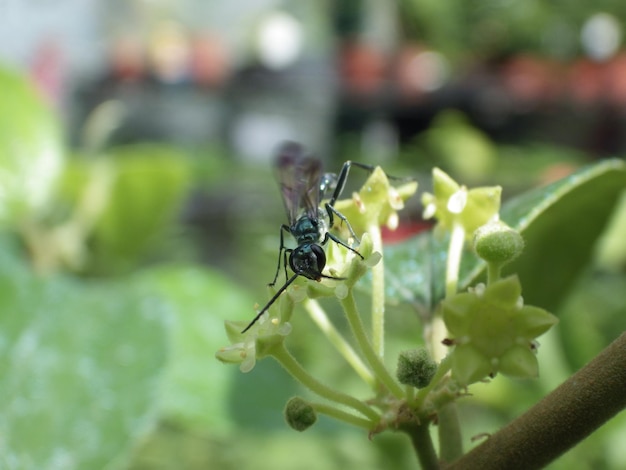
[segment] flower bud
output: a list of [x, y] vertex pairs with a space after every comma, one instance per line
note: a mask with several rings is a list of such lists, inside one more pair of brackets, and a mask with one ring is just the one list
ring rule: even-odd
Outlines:
[[494, 263], [498, 265], [503, 265], [508, 263], [516, 258], [522, 253], [524, 246], [524, 241], [521, 235], [516, 231], [512, 229], [502, 222], [493, 222], [482, 226], [475, 231], [474, 238], [474, 248], [478, 256], [489, 263]]
[[284, 415], [287, 422], [291, 428], [300, 432], [306, 430], [316, 422], [317, 418], [317, 413], [310, 403], [299, 397], [292, 397], [287, 403], [284, 410]]
[[398, 359], [397, 376], [398, 380], [403, 384], [413, 386], [417, 388], [424, 388], [430, 383], [437, 369], [437, 365], [425, 348], [420, 348], [401, 352]]

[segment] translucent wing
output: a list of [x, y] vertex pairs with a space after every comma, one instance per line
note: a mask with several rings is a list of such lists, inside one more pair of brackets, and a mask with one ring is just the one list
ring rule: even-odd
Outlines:
[[303, 211], [306, 215], [317, 219], [320, 193], [320, 183], [322, 172], [322, 166], [319, 160], [305, 155], [303, 147], [295, 142], [286, 142], [281, 147], [276, 158], [277, 177], [290, 225], [294, 223]]

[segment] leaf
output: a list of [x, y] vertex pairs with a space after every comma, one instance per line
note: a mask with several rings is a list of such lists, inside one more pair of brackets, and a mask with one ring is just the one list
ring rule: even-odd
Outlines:
[[95, 282], [88, 284], [65, 278], [43, 279], [35, 276], [24, 266], [8, 257], [4, 249], [0, 255], [0, 355], [3, 359], [0, 366], [0, 405], [3, 411], [0, 421], [0, 467], [25, 469], [58, 468], [102, 468], [115, 462], [121, 463], [132, 448], [134, 441], [154, 425], [161, 372], [165, 361], [165, 339], [162, 304], [154, 296], [147, 296], [133, 287], [131, 283]]
[[522, 283], [525, 302], [551, 310], [556, 308], [592, 257], [596, 241], [602, 233], [622, 192], [626, 189], [626, 166], [622, 160], [615, 159], [602, 162], [584, 168], [572, 175], [543, 188], [511, 201], [502, 212], [501, 219], [521, 232], [527, 246], [523, 254], [503, 271], [518, 273]]
[[64, 160], [61, 135], [57, 118], [44, 102], [26, 78], [0, 68], [0, 88], [2, 92], [2, 104], [0, 108], [0, 222], [15, 226], [26, 218], [34, 216], [49, 201], [51, 193], [63, 168]]
[[[626, 188], [626, 166], [622, 160], [613, 159], [588, 166], [565, 178], [544, 187], [534, 189], [511, 200], [504, 204], [501, 211], [501, 219], [522, 233], [526, 243], [526, 249], [519, 258], [504, 269], [504, 274], [517, 273], [521, 280], [525, 302], [551, 310], [555, 308], [591, 258], [595, 242], [602, 232], [622, 191]], [[411, 240], [385, 248], [386, 278], [391, 281], [387, 289], [387, 299], [393, 302], [408, 302], [421, 311], [428, 311], [443, 298], [447, 241], [437, 239], [430, 233], [423, 233]], [[485, 264], [469, 251], [464, 255], [458, 287], [462, 290], [475, 283], [484, 274]]]
[[[162, 404], [164, 417], [194, 429], [208, 429], [222, 435], [233, 430], [232, 408], [228, 405], [237, 389], [235, 382], [242, 375], [238, 367], [221, 364], [215, 357], [215, 352], [228, 343], [224, 327], [224, 320], [236, 320], [250, 318], [254, 315], [254, 300], [237, 285], [217, 273], [195, 267], [183, 267], [171, 266], [145, 273], [143, 281], [147, 288], [159, 293], [167, 300], [172, 316], [171, 356], [164, 383]], [[259, 390], [263, 394], [262, 387], [258, 383], [260, 375], [255, 373], [247, 382], [255, 382], [255, 399], [259, 399]], [[290, 379], [282, 372], [285, 382]], [[276, 412], [280, 420], [280, 407]], [[243, 393], [248, 394], [249, 390], [244, 388]]]
[[109, 202], [95, 228], [95, 249], [101, 263], [127, 265], [134, 262], [148, 251], [159, 237], [164, 235], [165, 229], [170, 226], [185, 193], [189, 179], [188, 168], [183, 155], [177, 150], [161, 145], [136, 145], [116, 149], [111, 152], [115, 166], [116, 177], [111, 189]]

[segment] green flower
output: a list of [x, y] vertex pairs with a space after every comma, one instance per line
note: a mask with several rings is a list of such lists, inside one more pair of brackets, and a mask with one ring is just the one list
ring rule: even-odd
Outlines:
[[[398, 213], [404, 206], [404, 202], [417, 191], [417, 182], [411, 181], [395, 187], [390, 184], [389, 179], [385, 173], [380, 167], [376, 167], [358, 193], [353, 193], [353, 198], [339, 201], [335, 204], [335, 208], [346, 217], [356, 234], [359, 235], [365, 232], [372, 226], [380, 226], [385, 225], [391, 229], [397, 228], [399, 219]], [[346, 225], [339, 222], [337, 225], [345, 238], [351, 236]]]
[[441, 309], [446, 326], [453, 337], [446, 342], [455, 346], [452, 352], [452, 376], [462, 385], [468, 385], [499, 372], [512, 377], [536, 377], [538, 373], [538, 363], [535, 355], [536, 345], [535, 338], [546, 332], [551, 326], [557, 323], [557, 318], [544, 310], [533, 306], [524, 306], [521, 294], [521, 286], [517, 276], [512, 276], [493, 283], [486, 287], [481, 284], [469, 292], [457, 294], [441, 303]]
[[423, 215], [426, 219], [436, 217], [438, 221], [438, 230], [451, 231], [455, 225], [461, 225], [465, 230], [466, 238], [470, 239], [474, 231], [484, 224], [499, 219], [501, 186], [487, 187], [481, 187], [469, 190], [464, 186], [460, 186], [445, 173], [436, 167], [433, 171], [433, 186], [434, 194], [424, 193], [422, 197], [422, 203], [425, 209]]
[[[272, 346], [282, 342], [291, 331], [291, 324], [287, 321], [281, 323], [277, 317], [271, 318], [264, 314], [249, 330], [242, 334], [241, 331], [248, 325], [248, 321], [224, 321], [225, 329], [231, 345], [222, 348], [216, 352], [216, 358], [224, 363], [233, 364], [240, 364], [240, 370], [245, 373], [251, 371], [256, 363], [256, 360], [268, 355], [271, 351]], [[280, 304], [289, 302], [293, 305], [293, 301], [286, 296]]]

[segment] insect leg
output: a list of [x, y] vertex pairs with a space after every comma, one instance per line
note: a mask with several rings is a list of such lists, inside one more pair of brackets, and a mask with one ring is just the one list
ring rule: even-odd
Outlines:
[[330, 203], [326, 203], [325, 208], [328, 214], [329, 220], [329, 228], [332, 228], [334, 225], [334, 219], [333, 214], [337, 216], [343, 223], [345, 223], [351, 235], [356, 241], [357, 243], [361, 243], [359, 239], [353, 230], [350, 223], [344, 215], [336, 209]]
[[373, 166], [347, 160], [344, 164], [338, 176], [333, 194], [329, 202], [325, 204], [325, 207], [329, 217], [329, 227], [333, 228], [334, 219], [333, 215], [335, 215], [342, 220], [342, 222], [346, 224], [352, 237], [358, 242], [359, 240], [345, 216], [335, 209], [334, 205], [343, 192], [349, 173], [350, 169], [353, 165], [371, 173], [376, 168]]
[[[354, 166], [371, 173], [375, 170], [376, 166], [355, 162], [349, 160], [344, 163], [340, 172], [337, 178], [335, 189], [329, 203], [331, 207], [335, 204], [336, 200], [340, 197], [344, 189], [349, 173], [351, 167]], [[386, 174], [387, 178], [396, 181], [404, 181], [406, 182], [415, 180], [414, 178], [408, 177], [399, 177]]]
[[[371, 173], [375, 170], [376, 166], [374, 166], [348, 160], [344, 163], [336, 181], [333, 194], [328, 203], [324, 204], [329, 217], [329, 227], [332, 228], [334, 220], [333, 214], [342, 220], [342, 222], [346, 224], [353, 238], [359, 240], [345, 216], [335, 209], [334, 205], [344, 190], [351, 167], [354, 166]], [[388, 175], [386, 173], [387, 178], [397, 181], [411, 181], [414, 179], [410, 177], [399, 177]]]
[[284, 269], [285, 267], [285, 275], [287, 280], [286, 261], [287, 257], [286, 256], [286, 250], [284, 244], [284, 232], [291, 233], [288, 226], [282, 223], [280, 231], [280, 247], [278, 256], [277, 269], [273, 281], [268, 285], [273, 286], [275, 285], [280, 269], [281, 257], [282, 254]]
[[[348, 160], [344, 163], [340, 172], [337, 178], [337, 180], [333, 194], [329, 202], [330, 205], [333, 206], [338, 198], [340, 197], [345, 187], [346, 182], [351, 168], [353, 166], [357, 167], [371, 173], [375, 170], [376, 166], [370, 165], [365, 164]], [[403, 178], [391, 177], [388, 175], [389, 178], [394, 179], [401, 179]]]
[[287, 271], [288, 259], [293, 251], [293, 249], [285, 249], [283, 252], [283, 264], [285, 275], [285, 281], [287, 281], [288, 277]]
[[364, 257], [355, 249], [351, 247], [340, 239], [329, 232], [326, 232], [324, 238], [320, 244], [325, 245], [329, 239], [351, 251], [357, 255], [362, 259], [364, 259]]
[[298, 274], [294, 274], [291, 278], [289, 278], [286, 282], [274, 295], [263, 308], [248, 325], [246, 328], [241, 331], [241, 335], [242, 334], [249, 330], [260, 318], [273, 304], [287, 288], [298, 276]]

